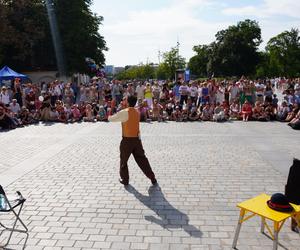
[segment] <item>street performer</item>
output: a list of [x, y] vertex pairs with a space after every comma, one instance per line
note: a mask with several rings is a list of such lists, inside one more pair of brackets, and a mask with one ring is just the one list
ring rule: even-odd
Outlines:
[[144, 151], [140, 137], [140, 132], [139, 128], [140, 116], [139, 112], [134, 108], [138, 99], [134, 96], [129, 96], [127, 100], [129, 107], [124, 109], [112, 116], [109, 116], [108, 120], [111, 122], [122, 122], [122, 140], [120, 144], [120, 175], [121, 179], [119, 180], [121, 184], [125, 185], [129, 185], [129, 175], [127, 162], [131, 154], [133, 154], [135, 160], [138, 165], [143, 172], [151, 181], [154, 186], [157, 182], [157, 181], [146, 156], [145, 155]]

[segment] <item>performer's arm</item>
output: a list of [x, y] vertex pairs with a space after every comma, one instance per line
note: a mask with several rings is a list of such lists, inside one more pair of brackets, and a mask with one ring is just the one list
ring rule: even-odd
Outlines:
[[109, 116], [108, 119], [110, 122], [126, 122], [128, 119], [128, 111], [126, 110], [121, 110], [121, 111], [112, 116]]

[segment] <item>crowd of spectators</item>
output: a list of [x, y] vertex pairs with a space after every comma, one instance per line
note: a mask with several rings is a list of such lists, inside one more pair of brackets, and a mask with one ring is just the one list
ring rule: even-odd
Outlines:
[[[243, 77], [238, 80], [225, 80], [221, 81], [213, 79], [186, 82], [179, 80], [175, 82], [163, 81], [127, 81], [109, 80], [101, 78], [93, 78], [89, 84], [65, 83], [57, 80], [49, 83], [31, 84], [22, 84], [18, 78], [8, 87], [2, 86], [0, 96], [0, 128], [5, 130], [40, 122], [55, 122], [70, 123], [82, 121], [86, 122], [107, 121], [107, 117], [127, 107], [127, 96], [132, 95], [137, 95], [138, 101], [136, 108], [140, 113], [140, 118], [142, 122], [159, 121], [174, 121], [178, 122], [195, 121], [205, 121], [224, 122], [230, 120], [240, 120], [247, 122], [251, 120], [258, 121], [277, 121], [285, 122], [295, 129], [300, 129], [300, 79], [292, 79], [280, 78], [261, 80], [250, 80]], [[276, 93], [282, 93], [282, 98], [278, 99]]]

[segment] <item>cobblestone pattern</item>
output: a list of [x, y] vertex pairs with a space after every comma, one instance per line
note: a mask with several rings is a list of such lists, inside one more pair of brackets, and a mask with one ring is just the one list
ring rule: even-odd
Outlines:
[[[239, 212], [235, 205], [241, 201], [263, 193], [283, 192], [286, 178], [263, 159], [257, 150], [247, 143], [248, 138], [255, 135], [270, 137], [279, 136], [286, 128], [279, 124], [264, 125], [258, 130], [253, 123], [249, 129], [242, 123], [226, 124], [204, 123], [190, 123], [146, 124], [142, 126], [144, 148], [159, 182], [159, 186], [151, 187], [150, 182], [142, 174], [133, 160], [129, 161], [131, 184], [126, 190], [118, 182], [118, 177], [120, 128], [118, 124], [90, 124], [90, 131], [80, 134], [83, 124], [74, 126], [65, 136], [78, 136], [77, 141], [29, 173], [17, 180], [7, 188], [8, 191], [21, 190], [27, 199], [22, 217], [29, 226], [30, 236], [26, 250], [41, 249], [161, 249], [166, 250], [181, 249], [206, 249], [210, 250], [230, 249]], [[242, 250], [272, 249], [272, 241], [259, 233], [260, 228], [258, 219], [253, 219], [243, 224], [237, 247]], [[280, 235], [280, 242], [286, 248], [292, 250], [300, 249], [300, 236], [294, 233], [285, 225]], [[298, 134], [287, 130], [285, 138], [289, 138], [291, 149], [300, 138]], [[21, 249], [22, 237], [14, 238], [12, 248]], [[47, 136], [42, 128], [38, 128], [38, 135], [44, 140]], [[57, 130], [62, 134], [63, 126], [52, 127], [53, 134]], [[1, 216], [1, 222], [11, 222], [10, 218]], [[35, 135], [33, 128], [27, 129]], [[25, 151], [29, 149], [24, 145]]]

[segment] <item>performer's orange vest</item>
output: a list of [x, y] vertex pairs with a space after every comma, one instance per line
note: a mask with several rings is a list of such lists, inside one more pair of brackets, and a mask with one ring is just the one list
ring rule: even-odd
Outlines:
[[140, 116], [138, 112], [134, 108], [130, 107], [126, 109], [128, 112], [128, 119], [127, 121], [122, 123], [122, 133], [123, 137], [139, 137], [139, 126]]

